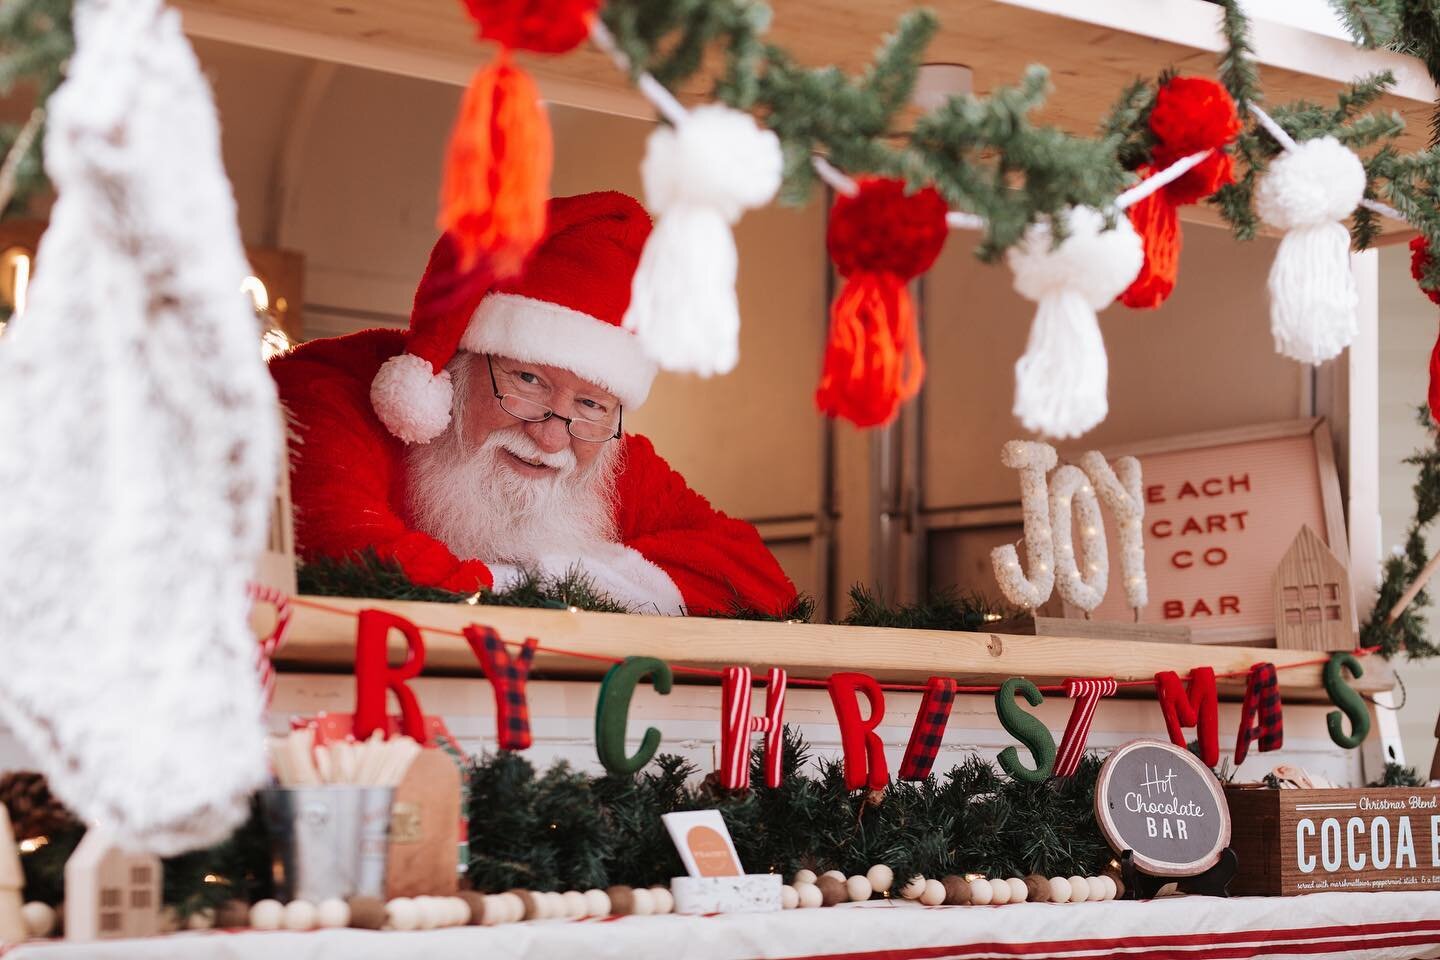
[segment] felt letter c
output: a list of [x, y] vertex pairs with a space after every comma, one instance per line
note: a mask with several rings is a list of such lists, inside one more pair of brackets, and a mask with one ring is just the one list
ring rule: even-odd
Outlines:
[[626, 756], [625, 737], [630, 702], [636, 686], [644, 676], [651, 675], [653, 688], [662, 695], [669, 695], [673, 675], [665, 662], [653, 657], [630, 657], [611, 667], [602, 681], [596, 707], [595, 732], [598, 758], [608, 773], [631, 776], [647, 765], [659, 748], [661, 733], [654, 727], [647, 728], [638, 751], [632, 756]]

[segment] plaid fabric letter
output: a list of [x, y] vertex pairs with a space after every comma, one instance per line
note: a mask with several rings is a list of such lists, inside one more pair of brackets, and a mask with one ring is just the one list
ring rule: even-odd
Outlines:
[[783, 742], [783, 711], [788, 679], [785, 670], [771, 667], [767, 676], [766, 712], [764, 717], [751, 717], [752, 675], [749, 667], [730, 667], [725, 669], [722, 681], [722, 716], [720, 784], [727, 789], [748, 789], [750, 785], [750, 734], [756, 732], [765, 733], [765, 765], [767, 786], [779, 787], [782, 780]]
[[909, 781], [923, 781], [930, 773], [946, 728], [956, 692], [956, 680], [948, 677], [929, 677], [902, 762], [898, 779]]
[[1156, 674], [1155, 680], [1157, 695], [1171, 741], [1183, 749], [1188, 746], [1183, 731], [1184, 727], [1196, 726], [1200, 749], [1199, 756], [1206, 765], [1214, 768], [1219, 762], [1218, 729], [1218, 703], [1214, 669], [1208, 666], [1191, 669], [1187, 686], [1182, 687], [1178, 675], [1171, 670]]
[[1067, 679], [1064, 684], [1066, 696], [1075, 700], [1059, 750], [1053, 773], [1055, 777], [1066, 777], [1074, 775], [1084, 751], [1095, 713], [1100, 699], [1114, 694], [1118, 688], [1114, 678], [1097, 679]]
[[496, 706], [498, 747], [507, 750], [521, 750], [529, 748], [532, 742], [525, 687], [538, 639], [527, 638], [516, 656], [512, 658], [504, 642], [492, 628], [468, 626], [464, 630], [465, 637], [491, 683]]
[[1245, 760], [1251, 742], [1258, 740], [1258, 751], [1265, 752], [1281, 749], [1283, 742], [1283, 728], [1282, 709], [1275, 666], [1271, 663], [1256, 663], [1250, 668], [1234, 754], [1234, 761], [1237, 766]]

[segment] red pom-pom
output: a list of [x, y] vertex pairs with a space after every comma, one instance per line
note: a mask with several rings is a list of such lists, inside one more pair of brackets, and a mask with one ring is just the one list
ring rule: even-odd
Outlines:
[[599, 5], [599, 0], [464, 0], [470, 16], [479, 24], [481, 38], [495, 41], [507, 48], [546, 53], [564, 53], [578, 46], [586, 37]]
[[889, 273], [907, 281], [928, 270], [938, 256], [948, 231], [945, 221], [946, 204], [934, 187], [926, 187], [907, 196], [903, 180], [862, 177], [858, 182], [861, 191], [854, 197], [839, 196], [833, 206], [827, 232], [827, 247], [833, 262], [842, 275], [849, 276], [859, 272]]
[[1143, 176], [1151, 175], [1190, 155], [1207, 149], [1216, 151], [1174, 181], [1130, 208], [1129, 217], [1145, 244], [1145, 262], [1138, 277], [1119, 299], [1131, 308], [1155, 308], [1169, 297], [1178, 276], [1181, 236], [1176, 206], [1198, 202], [1234, 180], [1233, 159], [1223, 148], [1234, 140], [1242, 128], [1233, 99], [1221, 84], [1204, 77], [1174, 77], [1159, 89], [1148, 123], [1158, 142], [1152, 152], [1152, 164], [1140, 169]]
[[859, 181], [860, 191], [855, 197], [839, 197], [832, 210], [826, 239], [831, 258], [846, 281], [831, 307], [831, 323], [821, 381], [816, 396], [817, 407], [827, 415], [844, 417], [862, 428], [885, 423], [894, 417], [901, 403], [917, 394], [923, 378], [924, 365], [915, 324], [915, 309], [905, 283], [927, 270], [938, 256], [947, 234], [946, 204], [930, 186], [908, 196], [900, 180], [866, 178]]
[[1423, 284], [1424, 275], [1429, 261], [1429, 247], [1426, 238], [1422, 235], [1418, 235], [1411, 240], [1409, 246], [1412, 252], [1411, 261], [1411, 273], [1421, 290], [1432, 302], [1440, 304], [1440, 289], [1426, 288]]

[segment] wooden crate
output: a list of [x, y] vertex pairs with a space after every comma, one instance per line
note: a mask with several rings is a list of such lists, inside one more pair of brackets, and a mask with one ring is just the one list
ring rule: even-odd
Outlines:
[[1230, 890], [1233, 895], [1291, 895], [1328, 891], [1440, 890], [1440, 788], [1370, 788], [1307, 790], [1228, 787], [1225, 792], [1232, 818], [1232, 846], [1239, 858], [1239, 870]]

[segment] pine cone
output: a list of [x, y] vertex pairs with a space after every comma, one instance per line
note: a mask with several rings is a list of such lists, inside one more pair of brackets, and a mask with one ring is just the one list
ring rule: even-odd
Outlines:
[[32, 771], [12, 771], [0, 775], [0, 802], [7, 808], [16, 840], [45, 836], [80, 827], [80, 822], [50, 791], [44, 774]]

